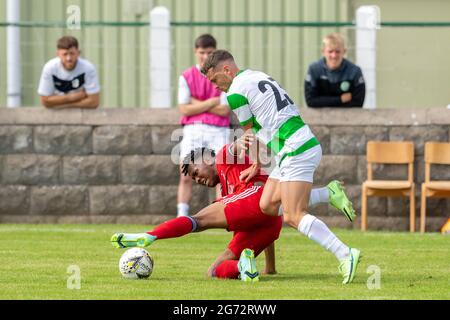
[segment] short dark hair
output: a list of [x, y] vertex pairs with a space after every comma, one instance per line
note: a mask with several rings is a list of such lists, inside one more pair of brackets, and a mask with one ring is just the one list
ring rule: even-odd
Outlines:
[[215, 154], [214, 150], [210, 149], [206, 147], [200, 147], [202, 148], [197, 148], [193, 150], [192, 150], [187, 154], [183, 160], [181, 167], [181, 171], [185, 176], [188, 175], [189, 166], [190, 164], [194, 164], [199, 158], [203, 159], [205, 155], [214, 158]]
[[69, 49], [73, 47], [77, 48], [78, 50], [78, 41], [75, 37], [71, 36], [62, 36], [57, 42], [57, 49]]
[[209, 55], [204, 63], [203, 68], [202, 66], [201, 72], [206, 75], [210, 69], [213, 69], [217, 67], [221, 62], [229, 60], [234, 61], [234, 58], [231, 53], [225, 50], [216, 50]]
[[195, 49], [200, 48], [214, 48], [214, 50], [217, 46], [217, 43], [215, 38], [212, 35], [208, 34], [202, 34], [204, 35], [200, 35], [195, 41]]

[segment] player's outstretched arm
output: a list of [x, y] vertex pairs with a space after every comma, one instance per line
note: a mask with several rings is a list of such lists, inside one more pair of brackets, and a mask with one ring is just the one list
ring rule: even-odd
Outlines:
[[263, 273], [266, 274], [276, 274], [275, 257], [275, 246], [273, 241], [264, 251], [265, 255], [265, 268]]

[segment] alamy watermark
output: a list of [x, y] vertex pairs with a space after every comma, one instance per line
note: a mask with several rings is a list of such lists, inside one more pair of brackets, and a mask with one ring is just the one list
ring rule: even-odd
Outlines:
[[69, 265], [67, 269], [67, 273], [71, 275], [67, 278], [67, 289], [72, 290], [76, 289], [77, 290], [81, 289], [81, 274], [80, 267], [77, 265]]
[[371, 274], [368, 278], [366, 284], [368, 289], [371, 290], [377, 290], [381, 289], [381, 270], [379, 266], [373, 265], [371, 265], [367, 267], [366, 272], [367, 274]]
[[81, 10], [79, 6], [77, 5], [70, 5], [69, 7], [68, 5], [66, 12], [68, 15], [66, 22], [66, 25], [68, 29], [73, 30], [80, 30], [81, 28]]

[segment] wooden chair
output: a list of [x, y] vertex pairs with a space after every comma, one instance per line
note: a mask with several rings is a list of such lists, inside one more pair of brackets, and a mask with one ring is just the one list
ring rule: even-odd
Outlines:
[[[367, 144], [366, 156], [367, 158], [367, 179], [362, 186], [362, 202], [361, 207], [362, 215], [361, 230], [367, 230], [367, 197], [372, 196], [394, 197], [398, 196], [410, 198], [410, 232], [415, 232], [415, 185], [413, 179], [414, 145], [412, 142], [392, 142], [370, 141]], [[391, 164], [408, 164], [408, 180], [373, 180], [372, 165], [376, 163]]]
[[425, 145], [425, 180], [422, 184], [421, 197], [420, 224], [420, 232], [425, 233], [426, 204], [427, 197], [434, 198], [450, 197], [450, 181], [430, 181], [430, 176], [431, 164], [443, 164], [450, 165], [450, 143], [428, 142]]

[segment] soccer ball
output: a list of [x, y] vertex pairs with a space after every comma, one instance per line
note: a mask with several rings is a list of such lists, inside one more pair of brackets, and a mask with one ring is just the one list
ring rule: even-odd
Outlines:
[[121, 257], [119, 263], [119, 269], [123, 277], [127, 279], [143, 279], [148, 278], [151, 274], [153, 270], [154, 264], [153, 260], [149, 253], [145, 249], [136, 247], [127, 250]]

